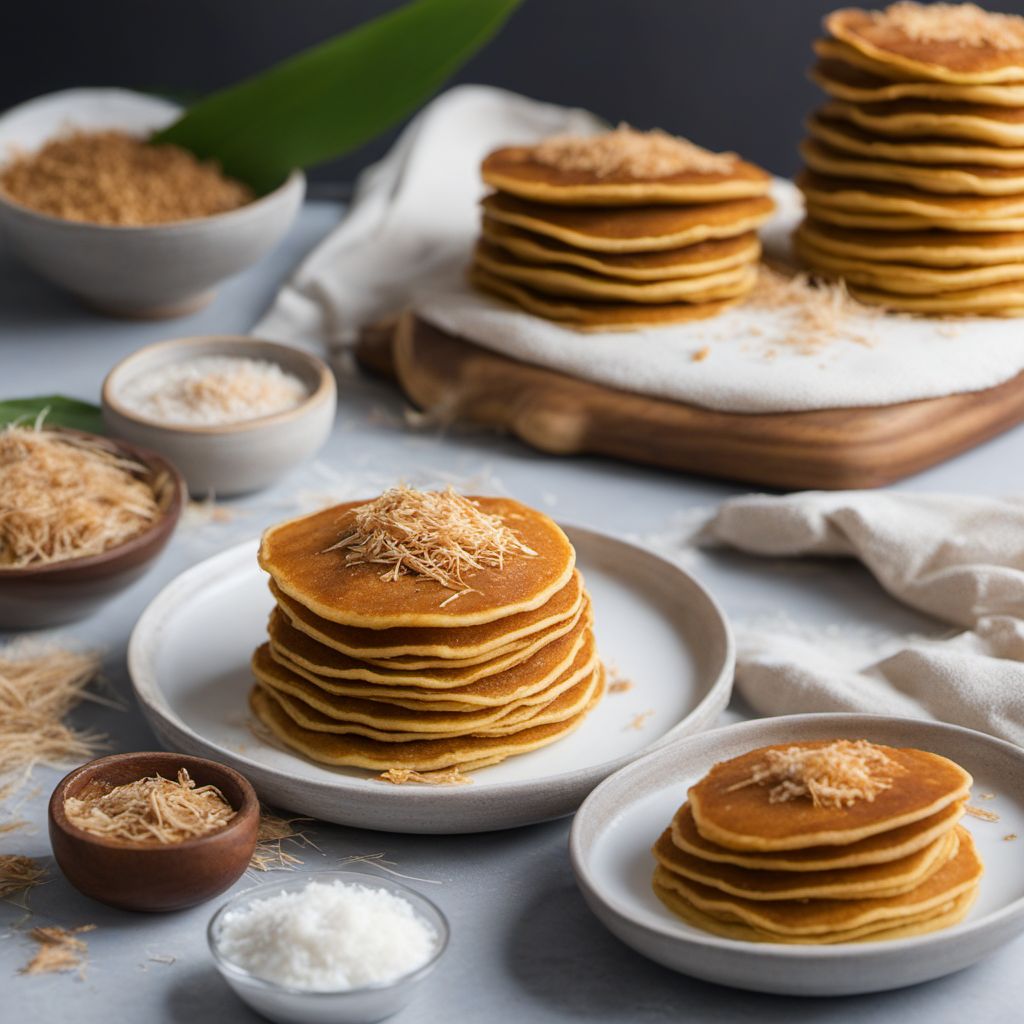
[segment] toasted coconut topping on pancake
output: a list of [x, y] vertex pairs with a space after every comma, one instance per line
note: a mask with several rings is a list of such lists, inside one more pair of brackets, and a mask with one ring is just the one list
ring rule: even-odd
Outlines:
[[515, 555], [536, 557], [537, 553], [525, 545], [499, 516], [483, 512], [476, 502], [459, 494], [450, 486], [444, 491], [420, 491], [403, 485], [389, 489], [379, 497], [355, 509], [349, 531], [336, 543], [325, 550], [346, 550], [345, 565], [372, 563], [385, 566], [380, 579], [392, 582], [405, 574], [414, 574], [432, 580], [455, 592], [449, 600], [471, 590], [464, 580], [464, 573], [486, 569], [503, 570], [506, 558]]
[[861, 799], [872, 803], [878, 794], [892, 787], [892, 776], [904, 770], [879, 747], [864, 740], [853, 741], [839, 740], [822, 746], [812, 747], [793, 747], [765, 750], [763, 759], [754, 765], [749, 778], [732, 787], [730, 791], [751, 785], [770, 786], [769, 802], [774, 804], [809, 797], [816, 807], [844, 808]]
[[951, 43], [965, 47], [990, 48], [1002, 51], [1024, 49], [1024, 18], [1014, 15], [986, 11], [974, 3], [941, 3], [924, 4], [910, 0], [900, 0], [881, 11], [871, 12], [877, 26], [898, 31], [912, 41], [922, 43]]
[[681, 173], [728, 174], [734, 170], [738, 157], [733, 153], [714, 153], [686, 140], [657, 129], [645, 132], [638, 131], [625, 124], [620, 124], [615, 130], [593, 136], [559, 135], [546, 139], [528, 151], [529, 157], [535, 161], [560, 170], [591, 173], [599, 177], [623, 174], [642, 179], [659, 178]]

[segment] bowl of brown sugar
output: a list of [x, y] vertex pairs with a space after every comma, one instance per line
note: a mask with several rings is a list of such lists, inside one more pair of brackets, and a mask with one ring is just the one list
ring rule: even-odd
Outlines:
[[182, 909], [205, 901], [229, 888], [247, 869], [256, 843], [259, 820], [259, 802], [250, 783], [236, 771], [217, 762], [178, 753], [146, 752], [110, 755], [91, 762], [69, 773], [56, 787], [49, 802], [49, 831], [54, 857], [70, 884], [87, 896], [122, 909], [157, 912]]
[[244, 183], [226, 176], [214, 162], [201, 160], [178, 146], [147, 143], [148, 136], [175, 120], [181, 108], [164, 100], [123, 89], [69, 89], [30, 100], [0, 115], [0, 227], [15, 252], [38, 274], [71, 292], [90, 305], [113, 315], [146, 318], [182, 316], [209, 302], [218, 283], [248, 267], [276, 245], [292, 223], [305, 195], [305, 177], [298, 169], [269, 194], [257, 195]]

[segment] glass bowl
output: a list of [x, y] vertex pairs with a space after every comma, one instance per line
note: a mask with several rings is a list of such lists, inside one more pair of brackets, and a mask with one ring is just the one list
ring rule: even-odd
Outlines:
[[[255, 1012], [279, 1024], [371, 1024], [389, 1017], [403, 1009], [412, 1000], [419, 985], [435, 968], [447, 946], [450, 932], [447, 920], [439, 908], [415, 890], [391, 879], [356, 871], [320, 871], [252, 887], [234, 896], [219, 908], [212, 918], [207, 931], [208, 943], [216, 966], [232, 990]], [[336, 991], [313, 991], [284, 985], [259, 977], [225, 957], [220, 949], [220, 934], [225, 913], [243, 908], [255, 900], [287, 892], [299, 892], [313, 881], [356, 883], [390, 892], [409, 901], [418, 915], [432, 926], [437, 936], [436, 949], [428, 962], [416, 969], [391, 981]]]

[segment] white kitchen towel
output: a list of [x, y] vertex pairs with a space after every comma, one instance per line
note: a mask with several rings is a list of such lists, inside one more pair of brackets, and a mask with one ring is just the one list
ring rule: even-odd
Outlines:
[[[838, 336], [809, 354], [792, 341], [800, 336], [792, 311], [740, 307], [709, 321], [628, 333], [581, 334], [527, 314], [467, 287], [463, 275], [478, 228], [479, 164], [486, 153], [502, 144], [529, 142], [557, 132], [589, 133], [602, 124], [590, 113], [544, 104], [486, 86], [460, 86], [439, 96], [412, 121], [388, 155], [361, 176], [350, 212], [339, 227], [305, 260], [253, 333], [294, 343], [326, 345], [333, 353], [352, 345], [361, 326], [412, 305], [436, 325], [509, 356], [633, 392], [730, 411], [763, 412], [885, 404], [987, 388], [1009, 379], [1024, 369], [1024, 330], [1020, 321], [976, 318], [952, 321], [870, 316], [849, 317]], [[787, 254], [789, 234], [800, 215], [800, 199], [790, 182], [776, 182], [779, 214], [765, 232], [766, 248], [778, 257]]]
[[739, 691], [759, 714], [774, 715], [802, 712], [857, 711], [931, 718], [977, 729], [1024, 745], [1024, 500], [877, 492], [802, 492], [782, 497], [750, 495], [723, 502], [696, 540], [702, 545], [720, 545], [763, 556], [845, 556], [859, 559], [889, 594], [957, 629], [945, 641], [908, 638], [890, 645], [890, 654], [870, 664], [853, 665], [827, 644], [776, 630], [740, 630], [736, 680]]

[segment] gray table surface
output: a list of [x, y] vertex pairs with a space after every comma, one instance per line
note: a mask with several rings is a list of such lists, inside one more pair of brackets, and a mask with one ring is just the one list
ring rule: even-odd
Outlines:
[[[453, 924], [453, 943], [441, 967], [395, 1024], [587, 1020], [626, 1024], [684, 1019], [695, 1022], [739, 1021], [937, 1024], [968, 1019], [994, 1024], [1024, 1020], [1024, 940], [970, 970], [927, 985], [876, 996], [799, 1000], [733, 991], [682, 977], [641, 958], [606, 932], [585, 906], [574, 884], [566, 853], [568, 820], [512, 831], [475, 836], [421, 837], [367, 832], [316, 823], [311, 828], [319, 850], [306, 850], [304, 871], [329, 868], [352, 856], [384, 853], [397, 871], [431, 881], [415, 883], [442, 906]], [[343, 380], [337, 426], [318, 462], [298, 469], [271, 491], [231, 504], [233, 521], [182, 528], [151, 573], [98, 614], [64, 632], [105, 652], [105, 672], [129, 706], [125, 712], [84, 707], [74, 720], [106, 731], [113, 750], [147, 750], [157, 743], [130, 701], [124, 651], [135, 618], [153, 595], [181, 570], [293, 511], [303, 494], [401, 478], [423, 483], [447, 476], [504, 491], [564, 518], [609, 530], [639, 533], [664, 529], [685, 509], [712, 505], [742, 488], [589, 458], [556, 461], [510, 441], [476, 432], [412, 433], [402, 422], [402, 404], [384, 384]], [[31, 894], [32, 919], [0, 902], [0, 1021], [235, 1023], [257, 1019], [225, 988], [210, 962], [203, 933], [213, 905], [165, 916], [135, 915], [108, 909], [75, 893], [53, 867], [52, 880]], [[138, 323], [101, 318], [39, 281], [0, 250], [0, 397], [59, 392], [96, 401], [101, 380], [113, 363], [146, 342], [192, 334], [248, 331], [301, 256], [338, 221], [340, 207], [310, 202], [283, 245], [265, 262], [226, 285], [208, 309], [176, 322]], [[929, 625], [888, 599], [858, 566], [834, 562], [783, 563], [722, 554], [696, 556], [696, 570], [736, 622], [782, 613], [797, 622], [909, 630]], [[897, 486], [902, 489], [986, 494], [1020, 487], [1013, 477], [1024, 459], [1024, 429], [1019, 429]], [[25, 933], [32, 924], [93, 925], [86, 975], [17, 976], [33, 948]], [[0, 837], [0, 850], [49, 858], [44, 816], [46, 796], [61, 773], [38, 769], [23, 810], [35, 829]]]

